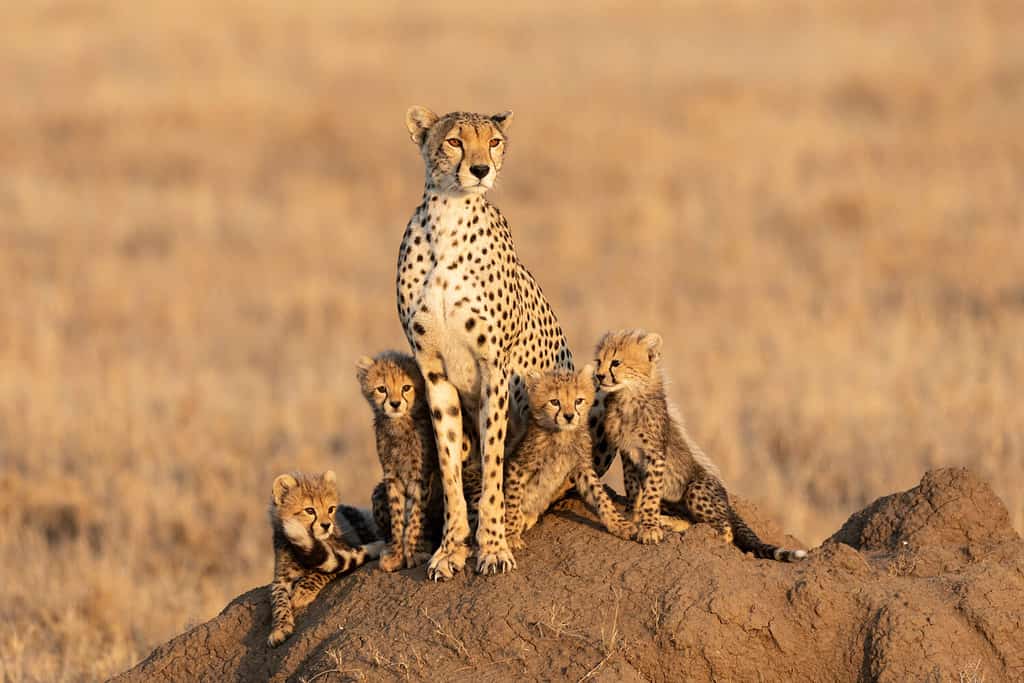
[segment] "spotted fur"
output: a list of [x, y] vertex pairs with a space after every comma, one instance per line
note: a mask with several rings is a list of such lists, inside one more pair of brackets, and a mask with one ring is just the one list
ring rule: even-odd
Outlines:
[[383, 529], [388, 542], [380, 558], [380, 567], [386, 571], [415, 567], [427, 561], [433, 549], [429, 537], [425, 537], [430, 518], [439, 519], [441, 515], [441, 487], [433, 433], [422, 375], [414, 359], [405, 353], [385, 352], [374, 358], [362, 357], [357, 364], [357, 376], [362, 392], [373, 412], [377, 450], [383, 473], [383, 487], [387, 498], [389, 526]]
[[[558, 320], [532, 275], [517, 257], [506, 218], [484, 198], [504, 163], [512, 112], [492, 116], [457, 111], [440, 117], [424, 107], [412, 107], [406, 115], [407, 127], [426, 164], [424, 195], [406, 228], [399, 251], [396, 281], [398, 311], [406, 336], [425, 379], [442, 477], [445, 523], [443, 542], [428, 564], [428, 575], [436, 580], [450, 578], [462, 569], [467, 558], [470, 529], [462, 484], [462, 466], [458, 448], [463, 430], [463, 414], [474, 423], [480, 446], [482, 487], [476, 536], [478, 572], [485, 573], [507, 572], [516, 566], [506, 538], [502, 462], [507, 443], [515, 444], [525, 431], [527, 404], [523, 377], [527, 370], [573, 369], [572, 357]], [[600, 466], [606, 468], [611, 458], [601, 458]]]
[[506, 460], [506, 511], [505, 520], [508, 543], [513, 550], [524, 547], [521, 534], [533, 526], [541, 515], [570, 487], [574, 487], [582, 498], [597, 511], [602, 522], [609, 531], [620, 538], [631, 539], [637, 532], [636, 525], [619, 516], [594, 470], [591, 437], [586, 423], [595, 395], [592, 365], [588, 364], [578, 372], [566, 370], [555, 370], [542, 374], [531, 371], [526, 372], [526, 383], [530, 413], [526, 434], [519, 445]]
[[671, 408], [666, 395], [660, 362], [662, 341], [659, 335], [638, 330], [623, 330], [606, 334], [597, 345], [595, 378], [606, 395], [604, 425], [610, 445], [622, 455], [626, 498], [640, 524], [638, 539], [641, 543], [659, 543], [664, 533], [659, 517], [662, 509], [677, 517], [687, 517], [695, 522], [711, 524], [724, 538], [758, 557], [786, 561], [796, 561], [806, 557], [806, 551], [781, 548], [762, 542], [733, 509], [717, 469], [688, 434], [681, 420]]
[[292, 633], [294, 625], [294, 610], [307, 606], [334, 576], [347, 572], [380, 555], [382, 543], [376, 542], [354, 547], [346, 542], [334, 523], [334, 516], [338, 505], [335, 473], [328, 471], [320, 475], [296, 473], [280, 475], [275, 479], [269, 511], [275, 559], [274, 578], [271, 585], [272, 627], [267, 642], [272, 647], [279, 645]]

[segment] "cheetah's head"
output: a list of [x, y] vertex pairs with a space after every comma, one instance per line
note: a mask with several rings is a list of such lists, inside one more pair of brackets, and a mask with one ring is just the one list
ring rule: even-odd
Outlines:
[[278, 523], [289, 541], [296, 546], [308, 551], [312, 548], [316, 540], [322, 541], [328, 539], [334, 531], [334, 515], [338, 501], [335, 472], [329, 470], [320, 475], [297, 473], [279, 475], [274, 481], [270, 513], [273, 523]]
[[443, 192], [457, 194], [483, 194], [492, 187], [502, 164], [506, 146], [506, 135], [512, 119], [512, 111], [493, 115], [459, 112], [452, 112], [440, 117], [425, 106], [412, 106], [406, 114], [406, 124], [413, 142], [419, 147], [426, 164], [427, 184]]
[[525, 376], [530, 411], [533, 419], [544, 429], [559, 431], [573, 430], [587, 423], [587, 417], [595, 395], [593, 375], [593, 365], [588, 364], [577, 372], [569, 370], [555, 370], [542, 374], [535, 371], [528, 371]]
[[650, 385], [651, 381], [658, 378], [658, 366], [661, 356], [662, 339], [660, 335], [639, 330], [621, 330], [607, 333], [598, 343], [595, 362], [596, 368], [594, 376], [600, 390], [611, 393], [628, 388], [641, 390]]
[[410, 355], [393, 352], [385, 352], [375, 358], [363, 357], [357, 362], [357, 376], [363, 394], [373, 410], [391, 419], [398, 418], [408, 415], [412, 409], [417, 396], [425, 396], [424, 386], [422, 376], [414, 359]]

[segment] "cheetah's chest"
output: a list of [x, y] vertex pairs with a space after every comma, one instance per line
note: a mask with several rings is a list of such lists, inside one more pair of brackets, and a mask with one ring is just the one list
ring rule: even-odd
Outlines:
[[406, 333], [417, 352], [438, 354], [443, 361], [447, 377], [467, 401], [472, 412], [474, 399], [480, 395], [481, 363], [492, 357], [503, 341], [503, 333], [494, 313], [495, 292], [506, 286], [499, 276], [502, 271], [495, 257], [502, 252], [490, 224], [481, 224], [483, 205], [461, 205], [431, 209], [417, 221], [415, 217], [399, 267], [400, 312]]

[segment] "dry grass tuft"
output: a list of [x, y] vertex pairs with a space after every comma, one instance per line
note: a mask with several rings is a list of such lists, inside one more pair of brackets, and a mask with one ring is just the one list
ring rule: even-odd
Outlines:
[[401, 123], [406, 106], [418, 102], [445, 109], [517, 110], [510, 156], [494, 198], [511, 220], [521, 255], [545, 288], [579, 358], [608, 327], [643, 326], [663, 333], [674, 398], [731, 485], [808, 542], [820, 541], [852, 511], [879, 495], [913, 485], [927, 467], [965, 463], [989, 479], [1024, 529], [1024, 403], [1017, 398], [1024, 371], [1024, 50], [1021, 3], [753, 2], [564, 6], [533, 2], [469, 13], [423, 5], [330, 3], [64, 2], [47, 0], [7, 6], [0, 52], [0, 293], [0, 679], [14, 681], [97, 680], [124, 668], [188, 624], [210, 618], [234, 595], [271, 577], [265, 505], [273, 475], [292, 469], [338, 469], [344, 498], [365, 504], [377, 475], [369, 420], [351, 371], [358, 355], [404, 344], [394, 312], [393, 271], [400, 232], [419, 197], [422, 167]]

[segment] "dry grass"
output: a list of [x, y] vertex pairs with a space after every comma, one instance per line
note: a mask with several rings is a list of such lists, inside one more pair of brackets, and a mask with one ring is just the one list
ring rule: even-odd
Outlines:
[[0, 423], [0, 680], [92, 680], [117, 672], [187, 625], [213, 616], [230, 597], [271, 577], [264, 508], [273, 475], [294, 468], [339, 470], [345, 498], [364, 504], [377, 474], [368, 417], [351, 370], [358, 355], [404, 344], [393, 308], [393, 268], [402, 227], [419, 198], [422, 170], [401, 122], [407, 105], [517, 111], [508, 165], [494, 198], [513, 224], [521, 255], [546, 289], [579, 356], [609, 327], [644, 326], [664, 334], [673, 395], [731, 484], [808, 541], [820, 541], [852, 511], [879, 495], [912, 485], [929, 466], [966, 463], [988, 478], [1024, 528], [1024, 238], [1024, 5], [1018, 2], [693, 2], [645, 7], [599, 2], [577, 10], [550, 3], [506, 4], [468, 12], [398, 4], [239, 2], [38, 2], [6, 6], [0, 57]]

